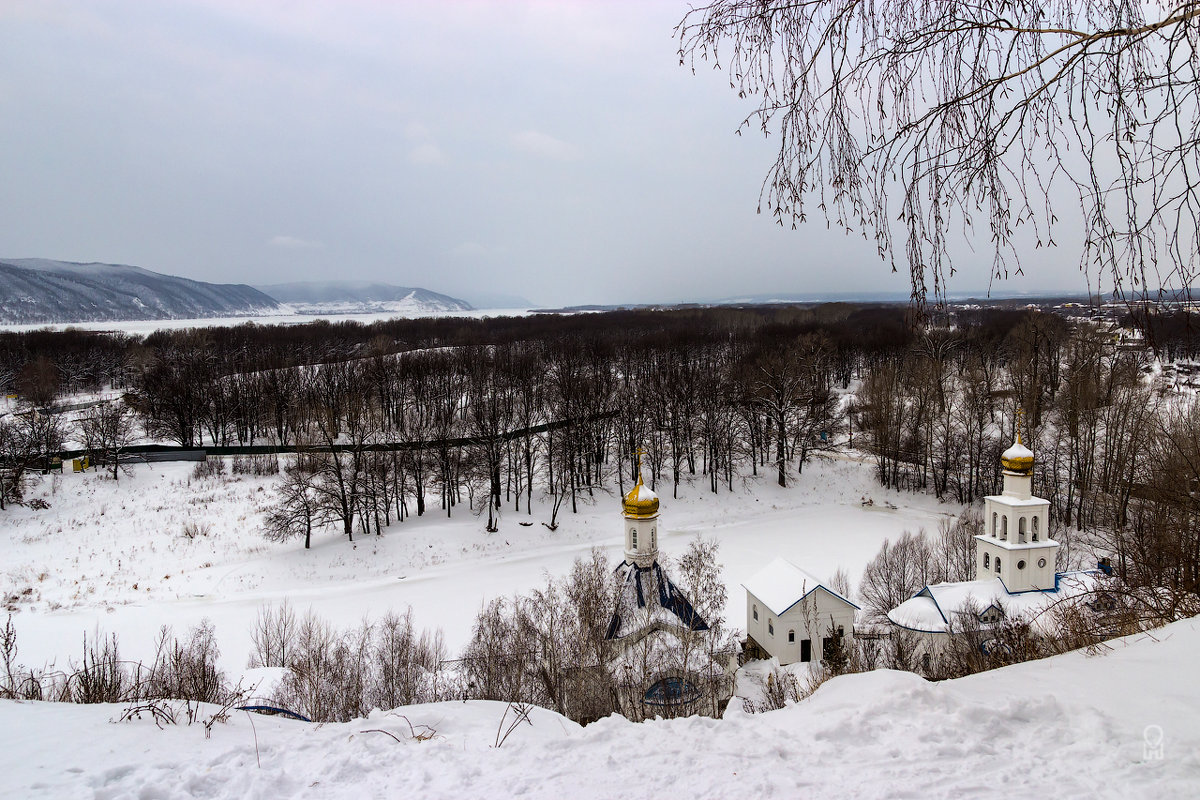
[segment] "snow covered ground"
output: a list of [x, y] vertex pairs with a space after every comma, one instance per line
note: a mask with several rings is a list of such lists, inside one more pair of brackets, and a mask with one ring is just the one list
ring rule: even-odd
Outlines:
[[[1200, 690], [1193, 678], [1200, 653], [1200, 621], [1188, 619], [1153, 633], [1115, 642], [1112, 651], [1098, 657], [1075, 653], [936, 684], [907, 673], [884, 671], [835, 678], [795, 706], [756, 716], [730, 712], [724, 719], [694, 718], [634, 724], [613, 716], [584, 728], [540, 708], [499, 747], [495, 747], [504, 704], [475, 701], [408, 707], [345, 724], [317, 725], [238, 713], [206, 739], [201, 725], [156, 727], [149, 719], [114, 723], [122, 707], [0, 701], [0, 797], [77, 798], [350, 798], [377, 797], [676, 798], [740, 797], [969, 798], [1005, 797], [1194, 798], [1200, 785]], [[412, 738], [409, 724], [429, 728], [437, 733], [424, 741]]]
[[119, 332], [143, 336], [158, 330], [173, 330], [212, 327], [229, 327], [251, 322], [264, 325], [285, 325], [302, 324], [323, 320], [333, 323], [352, 321], [367, 324], [397, 318], [444, 317], [475, 318], [528, 315], [529, 311], [522, 309], [475, 309], [468, 311], [449, 311], [412, 308], [408, 310], [392, 309], [381, 311], [357, 313], [282, 313], [248, 316], [178, 319], [80, 322], [48, 324], [0, 324], [0, 330], [16, 332], [47, 329], [62, 330], [69, 328], [92, 331]]
[[[207, 617], [215, 624], [224, 669], [234, 675], [246, 665], [250, 649], [250, 626], [261, 606], [288, 599], [300, 612], [310, 608], [343, 627], [412, 605], [418, 626], [443, 628], [452, 654], [466, 643], [475, 614], [489, 598], [530, 590], [544, 582], [544, 573], [565, 574], [572, 560], [601, 545], [616, 562], [623, 542], [620, 497], [601, 493], [576, 516], [563, 509], [554, 533], [540, 523], [549, 519], [548, 509], [536, 507], [533, 516], [505, 511], [498, 534], [485, 533], [484, 522], [460, 505], [450, 520], [437, 508], [352, 544], [332, 530], [314, 535], [314, 549], [305, 552], [300, 542], [270, 543], [260, 536], [262, 512], [272, 501], [276, 479], [242, 476], [196, 480], [191, 463], [137, 465], [117, 482], [94, 472], [42, 479], [30, 496], [46, 500], [50, 509], [15, 508], [0, 515], [0, 596], [14, 612], [22, 662], [31, 666], [78, 656], [81, 635], [98, 629], [118, 635], [124, 658], [150, 658], [156, 631], [165, 623], [181, 634]], [[869, 465], [835, 459], [810, 464], [795, 485], [782, 490], [764, 475], [732, 493], [709, 494], [704, 483], [682, 487], [678, 501], [662, 488], [660, 549], [667, 558], [682, 554], [690, 538], [700, 534], [719, 538], [729, 594], [728, 618], [735, 627], [744, 626], [745, 599], [739, 584], [776, 556], [788, 558], [817, 576], [828, 579], [840, 565], [855, 582], [883, 539], [922, 527], [934, 532], [939, 520], [959, 509], [926, 496], [888, 492], [875, 486]], [[191, 539], [183, 534], [188, 521], [206, 532]], [[874, 498], [874, 506], [863, 507], [863, 496]]]

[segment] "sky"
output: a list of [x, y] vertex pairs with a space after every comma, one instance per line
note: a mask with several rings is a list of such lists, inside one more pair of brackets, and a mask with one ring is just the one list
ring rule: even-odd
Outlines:
[[[206, 281], [259, 284], [306, 280], [371, 280], [424, 288], [470, 299], [492, 293], [519, 294], [540, 305], [690, 302], [749, 295], [908, 291], [907, 274], [893, 274], [862, 237], [829, 228], [819, 214], [793, 232], [756, 213], [759, 189], [774, 156], [774, 139], [735, 133], [754, 102], [736, 97], [724, 73], [680, 67], [672, 31], [689, 7], [674, 0], [562, 2], [200, 1], [0, 0], [0, 256], [123, 263]], [[1087, 289], [1074, 248], [1034, 254], [1033, 269], [993, 287], [993, 294]], [[977, 255], [964, 248], [950, 292], [987, 291], [989, 256], [985, 246]]]

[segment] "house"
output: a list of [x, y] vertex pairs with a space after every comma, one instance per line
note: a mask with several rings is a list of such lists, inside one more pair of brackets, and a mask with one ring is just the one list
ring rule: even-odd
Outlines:
[[786, 559], [776, 558], [744, 583], [747, 612], [746, 630], [751, 643], [764, 653], [777, 659], [782, 666], [796, 662], [822, 661], [825, 651], [837, 637], [842, 637], [845, 644], [852, 642], [855, 614], [859, 607]]

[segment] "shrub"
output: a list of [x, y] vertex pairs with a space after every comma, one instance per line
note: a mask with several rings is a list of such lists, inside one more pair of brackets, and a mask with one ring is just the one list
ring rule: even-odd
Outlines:
[[201, 479], [223, 476], [226, 472], [226, 464], [224, 459], [219, 456], [208, 456], [205, 461], [197, 462], [192, 472], [192, 478]]

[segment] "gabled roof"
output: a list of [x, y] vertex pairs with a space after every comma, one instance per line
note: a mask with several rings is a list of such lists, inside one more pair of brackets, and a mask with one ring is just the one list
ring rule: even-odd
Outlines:
[[785, 559], [777, 557], [743, 584], [744, 588], [760, 600], [777, 616], [782, 616], [794, 605], [802, 600], [819, 587], [857, 610], [857, 605], [822, 583], [819, 579]]
[[994, 605], [1010, 617], [1022, 616], [1031, 619], [1057, 601], [1084, 593], [1096, 587], [1098, 578], [1095, 570], [1056, 574], [1054, 588], [1011, 593], [1000, 578], [928, 585], [911, 598], [887, 613], [889, 620], [898, 626], [917, 631], [932, 633], [945, 633], [949, 631], [951, 618], [969, 608], [979, 615]]
[[621, 583], [617, 605], [606, 633], [606, 640], [620, 639], [640, 631], [648, 624], [661, 623], [670, 626], [681, 626], [694, 631], [708, 630], [708, 625], [695, 610], [683, 592], [676, 587], [656, 561], [650, 567], [642, 567], [624, 560], [615, 570]]

